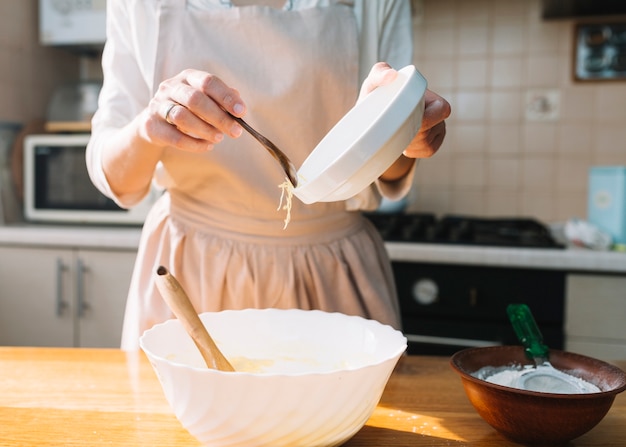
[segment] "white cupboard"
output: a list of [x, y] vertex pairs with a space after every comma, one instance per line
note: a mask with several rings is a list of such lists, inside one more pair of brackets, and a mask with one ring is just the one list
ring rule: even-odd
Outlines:
[[26, 246], [0, 246], [0, 345], [40, 346], [111, 347], [119, 347], [126, 299], [136, 255], [135, 250], [113, 249], [62, 248]]
[[566, 350], [606, 360], [626, 359], [626, 277], [622, 275], [578, 274], [571, 274], [567, 276], [566, 289], [566, 314], [565, 318]]

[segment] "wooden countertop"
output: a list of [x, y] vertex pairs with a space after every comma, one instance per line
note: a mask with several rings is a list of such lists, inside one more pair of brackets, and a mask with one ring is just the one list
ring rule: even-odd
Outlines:
[[[156, 376], [143, 353], [128, 353], [113, 349], [33, 348], [0, 347], [0, 444], [4, 447], [21, 446], [76, 446], [85, 447], [110, 446], [191, 447], [200, 445], [178, 422], [166, 402]], [[364, 428], [344, 445], [349, 447], [366, 446], [459, 446], [512, 447], [517, 445], [505, 440], [477, 415], [464, 394], [460, 379], [450, 367], [446, 357], [407, 356], [401, 359], [388, 384], [380, 404]], [[626, 446], [626, 393], [617, 396], [615, 403], [603, 421], [589, 432], [571, 443], [569, 447]], [[617, 365], [626, 369], [626, 360]]]

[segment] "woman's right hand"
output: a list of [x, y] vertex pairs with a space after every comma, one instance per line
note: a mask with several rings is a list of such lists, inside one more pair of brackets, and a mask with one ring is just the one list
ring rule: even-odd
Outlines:
[[166, 147], [172, 147], [189, 152], [204, 152], [210, 150], [227, 135], [233, 138], [240, 136], [244, 129], [228, 114], [240, 117], [245, 114], [246, 108], [237, 90], [229, 87], [215, 75], [197, 70], [188, 69], [169, 79], [162, 82], [147, 107], [128, 124], [106, 140], [106, 146], [102, 153], [102, 166], [111, 190], [128, 205], [136, 203], [149, 189], [155, 169]]
[[191, 152], [201, 152], [210, 150], [226, 136], [238, 138], [244, 130], [228, 113], [241, 118], [247, 109], [237, 90], [228, 86], [217, 76], [200, 70], [188, 69], [171, 78], [163, 81], [144, 112], [139, 134], [149, 142], [162, 147], [168, 146]]

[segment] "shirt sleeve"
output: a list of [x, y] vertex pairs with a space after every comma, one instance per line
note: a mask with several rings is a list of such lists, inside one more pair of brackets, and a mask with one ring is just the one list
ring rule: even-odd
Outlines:
[[[372, 66], [378, 62], [386, 62], [396, 69], [400, 69], [412, 63], [413, 55], [413, 41], [411, 7], [408, 0], [383, 0], [379, 1], [363, 0], [355, 0], [355, 12], [360, 35], [360, 53], [359, 70], [360, 84], [366, 78]], [[415, 172], [415, 164], [406, 176], [396, 182], [385, 182], [377, 180], [367, 188], [346, 202], [346, 209], [351, 210], [372, 210], [377, 208], [380, 204], [382, 197], [392, 200], [398, 200], [407, 195], [411, 187]]]
[[152, 78], [152, 57], [156, 51], [156, 45], [150, 42], [156, 42], [155, 12], [145, 5], [149, 3], [137, 0], [107, 0], [107, 21], [106, 28], [107, 38], [102, 56], [103, 85], [98, 99], [98, 109], [92, 119], [91, 137], [86, 152], [86, 160], [88, 172], [93, 183], [102, 193], [124, 208], [129, 208], [137, 204], [149, 191], [149, 187], [143, 193], [123, 196], [116, 195], [111, 189], [102, 167], [102, 155], [106, 147], [105, 142], [121, 128], [128, 124], [150, 101], [152, 85], [147, 80]]

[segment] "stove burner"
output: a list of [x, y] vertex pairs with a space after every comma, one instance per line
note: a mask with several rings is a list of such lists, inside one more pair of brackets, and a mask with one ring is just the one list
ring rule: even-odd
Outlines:
[[437, 219], [434, 214], [424, 213], [365, 213], [366, 217], [370, 219], [385, 241], [448, 244], [458, 244], [488, 246], [524, 247], [543, 248], [565, 248], [554, 240], [547, 227], [534, 219], [526, 218], [482, 218], [450, 215]]

